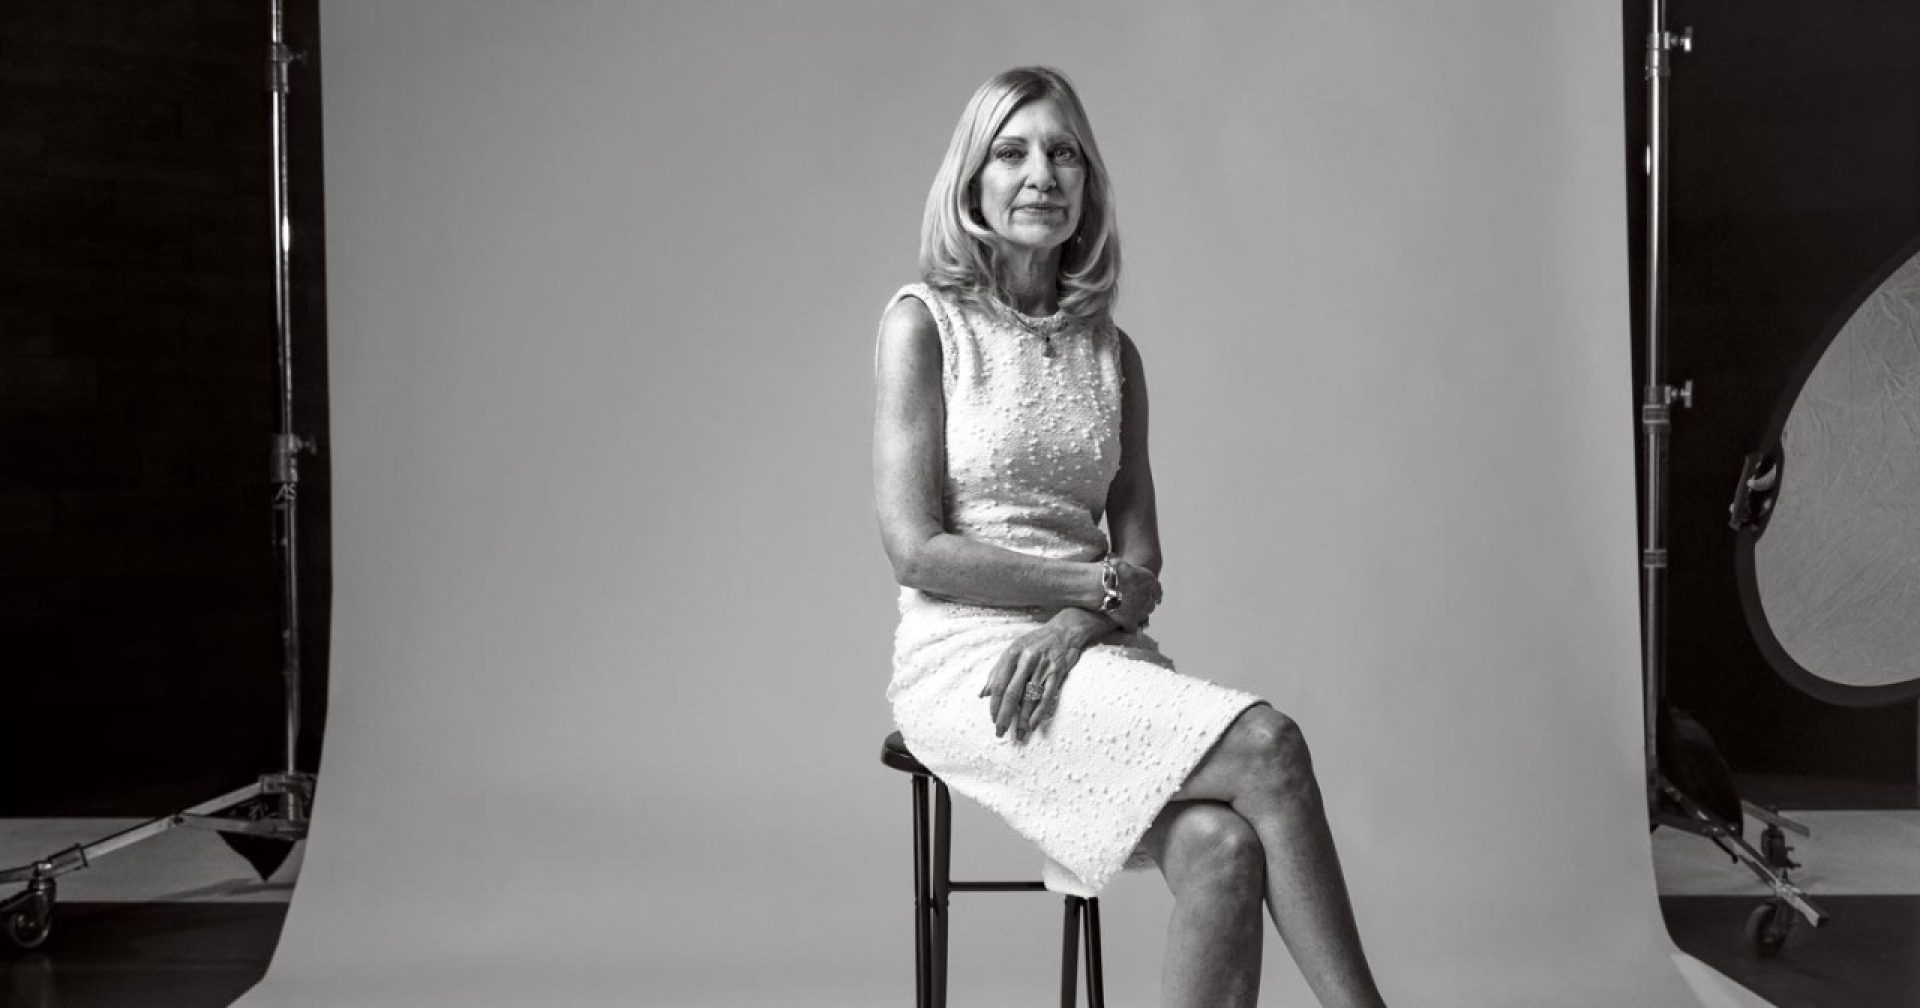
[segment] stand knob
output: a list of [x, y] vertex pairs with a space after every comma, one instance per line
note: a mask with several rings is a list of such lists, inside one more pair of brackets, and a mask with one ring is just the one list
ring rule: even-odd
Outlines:
[[289, 485], [299, 482], [297, 460], [299, 455], [317, 453], [318, 443], [312, 439], [288, 432], [274, 435], [271, 456], [272, 479], [276, 483]]

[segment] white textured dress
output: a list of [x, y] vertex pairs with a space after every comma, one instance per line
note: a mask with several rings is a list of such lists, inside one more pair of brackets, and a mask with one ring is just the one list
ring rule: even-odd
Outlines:
[[[1048, 619], [1057, 608], [975, 606], [902, 587], [889, 697], [896, 723], [913, 754], [958, 793], [991, 810], [1042, 850], [1042, 880], [1050, 891], [1095, 896], [1119, 869], [1152, 866], [1135, 848], [1151, 822], [1228, 725], [1259, 697], [1177, 672], [1146, 633], [1113, 634], [1087, 649], [1061, 685], [1054, 715], [1023, 741], [995, 736], [988, 700], [980, 697], [996, 661], [1014, 640]], [[1012, 325], [921, 284], [911, 284], [893, 297], [915, 296], [926, 304], [940, 335], [945, 406], [945, 529], [1022, 553], [1080, 561], [1099, 561], [1110, 546], [1101, 522], [1109, 486], [1119, 465], [1122, 373], [1118, 332], [1064, 324], [1059, 315]]]

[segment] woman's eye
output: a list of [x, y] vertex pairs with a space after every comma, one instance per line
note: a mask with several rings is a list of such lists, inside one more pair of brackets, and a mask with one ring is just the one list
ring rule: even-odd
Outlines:
[[1054, 150], [1053, 154], [1055, 161], [1066, 162], [1078, 161], [1079, 153], [1076, 148], [1066, 147], [1062, 147]]
[[1011, 161], [1018, 160], [1023, 156], [1023, 152], [1017, 148], [1008, 147], [999, 149], [996, 153], [996, 157], [1004, 161]]

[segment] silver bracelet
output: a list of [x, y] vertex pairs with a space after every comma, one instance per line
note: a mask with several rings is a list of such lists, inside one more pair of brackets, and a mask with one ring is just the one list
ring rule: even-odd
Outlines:
[[1099, 608], [1100, 613], [1109, 614], [1124, 606], [1124, 598], [1119, 586], [1119, 576], [1115, 559], [1109, 555], [1103, 562], [1102, 585], [1104, 596]]

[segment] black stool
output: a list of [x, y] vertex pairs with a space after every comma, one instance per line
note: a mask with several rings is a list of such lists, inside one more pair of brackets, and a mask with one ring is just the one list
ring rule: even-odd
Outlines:
[[[881, 761], [888, 766], [911, 775], [914, 857], [916, 982], [918, 1008], [946, 1008], [948, 939], [948, 894], [952, 892], [986, 892], [1045, 891], [1041, 881], [955, 881], [950, 878], [951, 799], [947, 786], [911, 754], [897, 730], [884, 740]], [[1077, 1001], [1076, 969], [1081, 931], [1085, 934], [1088, 1008], [1104, 1008], [1098, 905], [1098, 899], [1065, 895], [1061, 988], [1061, 1008], [1075, 1008]], [[930, 779], [936, 789], [930, 836], [926, 785]]]

